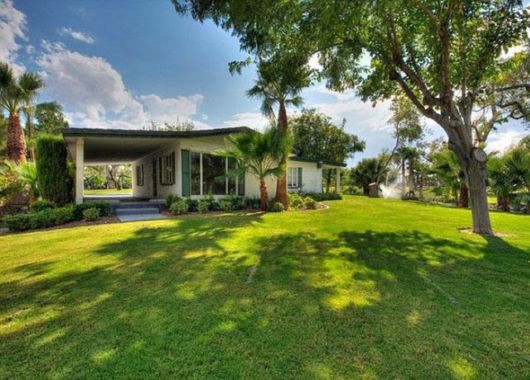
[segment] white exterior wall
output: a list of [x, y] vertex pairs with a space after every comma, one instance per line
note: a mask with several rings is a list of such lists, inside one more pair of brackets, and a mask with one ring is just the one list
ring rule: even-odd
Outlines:
[[[226, 148], [225, 140], [224, 136], [208, 136], [210, 137], [189, 138], [175, 139], [175, 142], [166, 148], [146, 156], [132, 163], [132, 172], [133, 196], [141, 198], [153, 198], [153, 192], [152, 165], [152, 160], [156, 158], [157, 172], [157, 198], [164, 198], [166, 195], [171, 194], [182, 196], [181, 148], [195, 152], [210, 153]], [[289, 191], [322, 192], [322, 168], [317, 168], [317, 163], [288, 160], [288, 167], [302, 167], [302, 189], [289, 189]], [[175, 184], [171, 185], [161, 185], [160, 178], [159, 157], [169, 154], [173, 151], [175, 152]], [[250, 197], [259, 197], [260, 193], [258, 178], [253, 175], [247, 173], [245, 176], [245, 196]], [[267, 178], [266, 182], [269, 195], [271, 198], [275, 196], [276, 190], [276, 178]], [[144, 186], [138, 186], [136, 175], [136, 166], [144, 164]], [[201, 198], [196, 195], [191, 198]]]
[[[297, 188], [296, 189], [292, 188], [288, 189], [289, 192], [322, 192], [322, 168], [317, 168], [317, 163], [311, 162], [301, 162], [292, 160], [288, 160], [287, 163], [288, 168], [293, 167], [302, 168], [302, 185], [301, 189]], [[252, 175], [247, 174], [245, 180], [245, 192], [247, 197], [259, 197], [260, 193], [258, 178]], [[276, 178], [267, 178], [266, 182], [269, 195], [272, 199], [276, 193]]]
[[[179, 169], [180, 165], [180, 159], [179, 142], [177, 139], [174, 143], [163, 149], [148, 155], [132, 163], [132, 182], [133, 196], [140, 198], [153, 198], [152, 160], [155, 159], [157, 167], [157, 198], [163, 198], [169, 194], [179, 194], [181, 189], [180, 184], [181, 178]], [[172, 153], [170, 152], [175, 151], [175, 167], [176, 173], [175, 180], [175, 184], [171, 185], [162, 185], [160, 182], [160, 178], [159, 157]], [[144, 184], [142, 187], [137, 185], [136, 167], [143, 164], [144, 166]]]
[[322, 192], [322, 168], [317, 168], [317, 163], [313, 162], [305, 162], [290, 160], [288, 160], [288, 167], [297, 167], [302, 168], [302, 185], [301, 190], [295, 189], [289, 189], [289, 192], [297, 191], [308, 192], [315, 192], [319, 193]]

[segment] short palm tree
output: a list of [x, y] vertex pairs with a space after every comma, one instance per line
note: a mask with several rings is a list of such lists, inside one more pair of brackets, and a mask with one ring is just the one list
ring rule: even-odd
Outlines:
[[233, 160], [236, 168], [228, 173], [229, 176], [239, 176], [248, 173], [254, 175], [259, 179], [260, 185], [260, 205], [262, 210], [268, 210], [269, 198], [266, 180], [269, 177], [277, 177], [283, 174], [285, 170], [279, 163], [288, 148], [288, 142], [281, 135], [278, 128], [269, 128], [264, 133], [252, 132], [234, 135], [227, 138], [228, 145], [228, 149], [217, 153], [221, 155]]
[[[278, 113], [277, 122], [280, 134], [287, 139], [289, 134], [288, 129], [288, 121], [286, 108], [290, 105], [297, 107], [302, 106], [303, 100], [300, 94], [302, 90], [310, 84], [310, 70], [307, 66], [304, 57], [285, 55], [280, 58], [264, 61], [260, 61], [258, 65], [258, 78], [254, 86], [247, 91], [248, 96], [262, 99], [261, 112], [272, 120], [274, 117], [274, 106], [278, 105]], [[283, 173], [277, 179], [276, 198], [283, 204], [284, 208], [288, 208], [287, 183], [286, 172], [288, 152], [280, 158], [279, 166], [283, 169]]]
[[43, 86], [43, 82], [39, 75], [35, 73], [26, 72], [17, 79], [14, 74], [12, 69], [7, 63], [0, 63], [0, 106], [9, 113], [7, 140], [7, 151], [8, 159], [18, 163], [26, 161], [26, 145], [24, 137], [24, 132], [21, 125], [19, 117], [19, 113], [23, 107], [31, 103], [36, 96], [38, 90]]
[[489, 184], [491, 189], [497, 197], [497, 206], [504, 211], [510, 211], [509, 207], [510, 199], [514, 190], [513, 182], [513, 178], [507, 166], [507, 160], [505, 157], [493, 156], [488, 159], [488, 168]]

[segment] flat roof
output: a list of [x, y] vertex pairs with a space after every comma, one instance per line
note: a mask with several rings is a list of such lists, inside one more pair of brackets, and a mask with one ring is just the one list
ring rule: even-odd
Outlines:
[[95, 137], [99, 136], [106, 137], [152, 137], [156, 138], [165, 137], [171, 137], [188, 138], [210, 136], [225, 135], [234, 133], [249, 132], [254, 131], [251, 129], [242, 125], [242, 127], [222, 128], [186, 131], [165, 131], [143, 130], [117, 129], [87, 128], [66, 128], [62, 130], [63, 137]]
[[347, 165], [346, 163], [342, 163], [334, 162], [323, 160], [309, 158], [305, 157], [295, 156], [291, 156], [287, 158], [293, 161], [306, 162], [308, 162], [321, 163], [325, 165], [341, 167], [346, 167]]

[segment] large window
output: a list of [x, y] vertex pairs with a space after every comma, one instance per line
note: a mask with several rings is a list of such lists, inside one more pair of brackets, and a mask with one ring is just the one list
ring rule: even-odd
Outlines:
[[190, 170], [191, 184], [191, 195], [201, 195], [201, 153], [191, 152], [190, 166], [191, 166]]
[[302, 168], [298, 167], [289, 167], [288, 170], [288, 176], [287, 180], [289, 189], [290, 188], [300, 188], [302, 184], [301, 183], [301, 174]]
[[226, 194], [226, 158], [209, 154], [202, 154], [203, 183], [203, 194], [212, 194], [217, 195]]
[[190, 152], [190, 171], [191, 195], [206, 195], [210, 194], [215, 195], [236, 194], [237, 190], [237, 178], [227, 177], [227, 170], [233, 169], [235, 164], [230, 160], [228, 160], [224, 157], [218, 156], [211, 154], [194, 152]]

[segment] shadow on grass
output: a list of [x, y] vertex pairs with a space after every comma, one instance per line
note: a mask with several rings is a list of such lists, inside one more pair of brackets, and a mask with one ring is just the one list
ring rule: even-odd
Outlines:
[[[44, 276], [49, 267], [46, 263], [14, 268], [28, 276], [0, 287], [0, 313], [9, 317], [0, 321], [0, 377], [125, 377], [129, 378], [174, 377], [258, 378], [393, 377], [445, 378], [462, 376], [517, 375], [524, 369], [524, 338], [516, 328], [525, 328], [529, 304], [525, 292], [525, 253], [497, 238], [490, 238], [485, 245], [474, 241], [450, 241], [416, 231], [398, 233], [345, 231], [328, 238], [305, 232], [240, 238], [241, 228], [260, 221], [260, 214], [201, 218], [185, 218], [173, 227], [142, 228], [131, 237], [101, 246], [94, 255], [116, 259], [80, 272], [68, 272], [54, 276]], [[249, 272], [253, 266], [255, 274], [249, 281]], [[28, 281], [34, 273], [38, 280]]]

